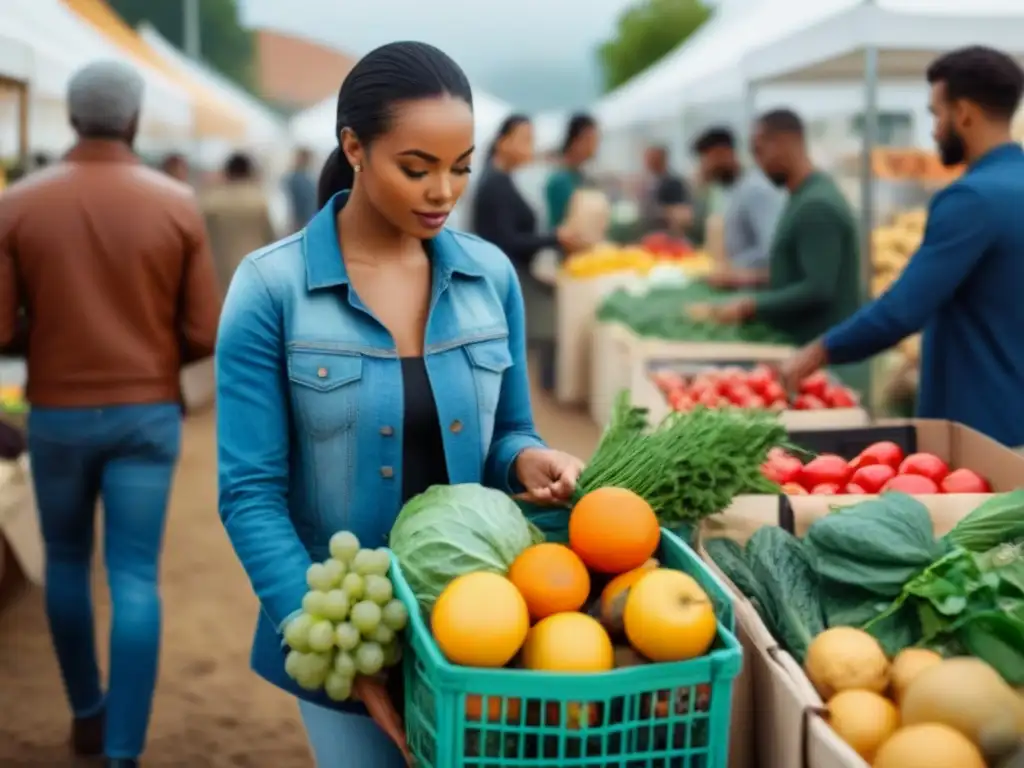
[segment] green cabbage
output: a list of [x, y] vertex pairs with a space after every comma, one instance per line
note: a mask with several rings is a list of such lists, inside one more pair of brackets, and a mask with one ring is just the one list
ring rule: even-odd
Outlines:
[[504, 493], [475, 484], [462, 484], [449, 486], [434, 486], [405, 503], [391, 530], [389, 544], [401, 567], [402, 572], [422, 610], [429, 613], [442, 590], [455, 578], [463, 574], [480, 571], [506, 574], [513, 561], [524, 549], [543, 540], [543, 534], [529, 523], [515, 502]]

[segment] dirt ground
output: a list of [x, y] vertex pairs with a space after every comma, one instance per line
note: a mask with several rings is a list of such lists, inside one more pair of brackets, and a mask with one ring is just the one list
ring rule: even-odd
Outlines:
[[[248, 655], [257, 604], [217, 517], [214, 434], [212, 414], [190, 418], [185, 427], [182, 455], [171, 504], [162, 569], [164, 624], [160, 676], [144, 762], [147, 768], [300, 768], [311, 765], [294, 701], [257, 678], [248, 668]], [[0, 767], [35, 766], [42, 768], [85, 765], [69, 759], [66, 743], [69, 720], [56, 661], [49, 642], [40, 591], [32, 591], [0, 617]], [[551, 445], [587, 458], [596, 444], [599, 430], [582, 414], [558, 407], [545, 396], [533, 394], [538, 429]], [[99, 636], [106, 637], [110, 610], [102, 567], [97, 567], [94, 578]]]

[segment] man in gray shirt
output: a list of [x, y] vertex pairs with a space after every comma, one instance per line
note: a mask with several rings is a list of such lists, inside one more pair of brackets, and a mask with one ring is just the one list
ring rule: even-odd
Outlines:
[[705, 181], [718, 183], [728, 191], [728, 200], [724, 216], [724, 240], [729, 269], [710, 276], [709, 281], [719, 287], [741, 288], [757, 285], [767, 280], [769, 252], [776, 225], [786, 198], [757, 168], [744, 169], [737, 158], [735, 137], [729, 128], [715, 127], [706, 131], [694, 142], [693, 151], [699, 157], [701, 174]]
[[312, 156], [309, 149], [301, 148], [296, 152], [294, 168], [284, 177], [284, 185], [289, 200], [291, 225], [292, 232], [303, 228], [318, 211], [316, 185], [310, 174], [310, 167]]

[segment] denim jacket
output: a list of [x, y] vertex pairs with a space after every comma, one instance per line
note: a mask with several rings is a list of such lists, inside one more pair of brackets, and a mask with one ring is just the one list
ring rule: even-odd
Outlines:
[[[325, 697], [301, 691], [284, 675], [281, 630], [306, 593], [305, 573], [312, 561], [327, 558], [329, 536], [340, 530], [352, 530], [366, 547], [383, 546], [401, 505], [403, 394], [400, 361], [392, 337], [352, 291], [339, 247], [335, 213], [344, 205], [347, 193], [340, 193], [300, 232], [249, 255], [238, 267], [225, 300], [216, 352], [219, 508], [223, 523], [262, 606], [252, 656], [253, 669], [273, 683], [307, 700], [330, 706]], [[523, 300], [514, 270], [500, 249], [474, 236], [445, 229], [428, 244], [432, 267], [432, 289], [424, 353], [440, 421], [450, 482], [483, 484], [513, 493], [515, 457], [526, 448], [542, 445], [533, 423], [526, 366]]]

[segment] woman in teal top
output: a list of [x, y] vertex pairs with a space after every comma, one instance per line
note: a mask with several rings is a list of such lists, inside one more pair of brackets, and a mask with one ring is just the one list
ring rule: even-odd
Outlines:
[[568, 124], [566, 135], [560, 154], [560, 165], [549, 177], [546, 186], [546, 202], [548, 211], [549, 227], [553, 230], [562, 225], [568, 211], [570, 201], [573, 194], [583, 181], [581, 167], [595, 155], [598, 147], [598, 130], [596, 121], [590, 115], [581, 113], [572, 116]]

